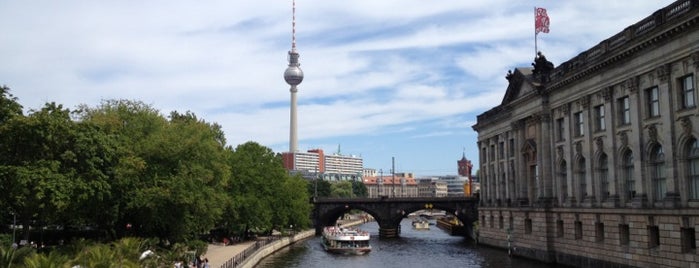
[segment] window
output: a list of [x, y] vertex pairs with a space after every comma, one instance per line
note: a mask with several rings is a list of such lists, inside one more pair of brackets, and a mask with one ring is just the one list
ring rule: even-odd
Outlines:
[[583, 229], [582, 226], [582, 222], [578, 220], [574, 222], [575, 240], [579, 240], [582, 239], [582, 233]]
[[559, 169], [559, 176], [561, 196], [564, 201], [567, 197], [567, 164], [565, 160], [562, 160]]
[[695, 228], [681, 228], [681, 242], [682, 252], [684, 253], [688, 253], [696, 251], [696, 243]]
[[504, 154], [505, 150], [504, 142], [500, 142], [499, 145], [499, 159], [503, 159], [504, 158]]
[[515, 151], [515, 140], [513, 139], [509, 139], [509, 157], [514, 157]]
[[504, 228], [504, 219], [502, 215], [500, 216], [499, 217], [499, 228], [502, 229]]
[[605, 112], [604, 105], [600, 105], [595, 107], [594, 106], [595, 118], [595, 130], [597, 131], [601, 131], [605, 130]]
[[653, 226], [649, 226], [647, 227], [648, 231], [648, 248], [655, 248], [659, 246], [660, 245], [659, 232], [659, 227], [654, 225]]
[[626, 96], [619, 99], [618, 98], [619, 116], [619, 124], [621, 125], [625, 125], [630, 124], [631, 121], [630, 116], [630, 105], [629, 98], [630, 97]]
[[602, 200], [606, 200], [609, 197], [610, 193], [608, 175], [608, 158], [606, 154], [602, 153], [599, 158], [598, 173], [600, 182], [601, 194]]
[[490, 228], [494, 228], [494, 216], [492, 215], [490, 215], [489, 223], [490, 227], [489, 225]]
[[563, 237], [564, 235], [564, 224], [563, 220], [557, 220], [557, 229], [556, 227], [557, 233], [557, 237]]
[[584, 120], [582, 111], [574, 114], [575, 126], [575, 135], [578, 136], [583, 136], [584, 132]]
[[635, 191], [635, 183], [633, 171], [634, 170], [633, 155], [631, 151], [626, 151], [622, 158], [622, 163], [623, 175], [625, 180], [626, 188], [626, 195], [627, 201], [635, 197], [636, 192]]
[[490, 161], [495, 161], [496, 149], [494, 144], [490, 146]]
[[662, 147], [659, 145], [657, 145], [652, 148], [650, 159], [651, 174], [654, 188], [654, 197], [656, 201], [661, 200], [665, 198], [666, 190], [666, 183], [665, 170], [664, 155]]
[[680, 79], [680, 85], [682, 92], [682, 102], [683, 100], [682, 107], [685, 108], [690, 108], [695, 107], [696, 103], [695, 102], [695, 95], [694, 80], [692, 75], [689, 75], [684, 77]]
[[629, 225], [627, 224], [619, 224], [619, 231], [620, 245], [629, 245], [630, 236], [629, 233]]
[[525, 234], [531, 234], [532, 232], [532, 220], [528, 218], [524, 220], [525, 222]]
[[689, 183], [689, 199], [699, 199], [699, 141], [693, 138], [689, 143], [687, 154], [687, 161], [688, 168], [687, 172], [688, 174], [687, 180]]
[[655, 117], [660, 116], [659, 98], [658, 87], [653, 87], [646, 90], [647, 97], [647, 102], [648, 116], [651, 117]]
[[588, 193], [587, 190], [585, 166], [586, 163], [585, 158], [582, 157], [578, 159], [577, 173], [579, 186], [578, 192], [580, 201], [584, 200]]
[[595, 238], [596, 242], [603, 242], [604, 240], [604, 223], [600, 222], [596, 222], [595, 225]]
[[565, 133], [564, 118], [558, 118], [556, 121], [556, 131], [557, 137], [556, 137], [558, 141], [563, 141], [565, 136]]

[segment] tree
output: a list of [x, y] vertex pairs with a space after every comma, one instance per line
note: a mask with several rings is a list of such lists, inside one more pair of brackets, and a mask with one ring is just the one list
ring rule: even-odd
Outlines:
[[15, 116], [21, 116], [23, 107], [17, 102], [17, 98], [13, 96], [13, 95], [9, 93], [9, 88], [5, 86], [0, 86], [0, 126], [6, 122], [11, 118]]
[[353, 193], [355, 197], [367, 197], [368, 195], [368, 191], [366, 185], [361, 181], [352, 181], [352, 185]]
[[91, 135], [95, 133], [90, 127], [77, 124], [70, 119], [70, 111], [54, 103], [48, 103], [40, 111], [34, 111], [28, 116], [15, 116], [11, 118], [0, 127], [0, 151], [4, 152], [0, 157], [0, 173], [2, 180], [0, 190], [6, 193], [1, 197], [24, 227], [24, 238], [28, 239], [30, 225], [42, 227], [49, 224], [62, 224], [69, 223], [71, 219], [80, 218], [74, 215], [85, 201], [98, 202], [95, 197], [109, 193], [106, 172], [108, 172], [109, 150], [105, 149], [108, 145], [98, 138]]
[[307, 185], [309, 196], [314, 196], [315, 193], [319, 197], [329, 197], [331, 193], [331, 186], [330, 182], [327, 181], [322, 179], [316, 179], [318, 180], [314, 180], [308, 181], [308, 185]]
[[128, 233], [146, 236], [156, 236], [167, 242], [186, 241], [212, 229], [221, 217], [227, 197], [223, 189], [229, 178], [230, 171], [226, 161], [227, 155], [222, 132], [220, 126], [200, 120], [190, 112], [183, 114], [172, 112], [169, 121], [148, 105], [134, 101], [119, 100], [103, 102], [101, 106], [96, 108], [82, 107], [82, 120], [92, 122], [98, 125], [109, 135], [115, 136], [118, 144], [119, 160], [114, 169], [113, 194], [109, 211], [113, 211], [116, 217], [111, 220], [111, 226], [119, 233]]
[[331, 184], [331, 192], [330, 197], [354, 197], [352, 183], [348, 181], [340, 181]]

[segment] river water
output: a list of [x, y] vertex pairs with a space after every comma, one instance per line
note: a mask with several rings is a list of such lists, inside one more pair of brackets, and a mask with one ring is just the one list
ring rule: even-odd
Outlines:
[[472, 267], [515, 268], [557, 267], [522, 258], [510, 258], [505, 250], [475, 245], [467, 238], [455, 236], [451, 236], [432, 224], [430, 230], [413, 230], [410, 219], [404, 219], [401, 223], [401, 234], [399, 238], [385, 239], [378, 238], [378, 223], [370, 222], [357, 227], [361, 229], [370, 232], [372, 249], [371, 253], [361, 256], [345, 256], [328, 253], [323, 250], [318, 236], [295, 244], [280, 250], [264, 259], [255, 268], [321, 267], [341, 268], [346, 267], [381, 267], [390, 268], [427, 267]]

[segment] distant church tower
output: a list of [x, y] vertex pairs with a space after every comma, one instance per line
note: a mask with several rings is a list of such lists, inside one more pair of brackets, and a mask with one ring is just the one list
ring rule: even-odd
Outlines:
[[468, 160], [465, 156], [465, 152], [464, 152], [461, 159], [457, 161], [458, 169], [458, 175], [465, 177], [469, 177], [469, 179], [470, 179], [472, 168], [473, 167], [470, 160]]
[[458, 169], [458, 175], [460, 176], [467, 177], [468, 179], [468, 184], [464, 185], [464, 192], [467, 196], [471, 196], [473, 192], [472, 193], [473, 189], [472, 174], [471, 176], [473, 166], [470, 160], [468, 160], [465, 156], [465, 152], [464, 152], [461, 159], [457, 161]]
[[284, 73], [285, 82], [290, 85], [291, 100], [290, 103], [290, 129], [289, 152], [298, 152], [297, 125], [297, 105], [296, 94], [298, 90], [297, 87], [303, 80], [303, 73], [299, 66], [300, 66], [299, 60], [299, 54], [296, 49], [295, 34], [295, 0], [292, 3], [292, 45], [291, 49], [288, 53], [288, 59], [289, 63], [287, 68]]

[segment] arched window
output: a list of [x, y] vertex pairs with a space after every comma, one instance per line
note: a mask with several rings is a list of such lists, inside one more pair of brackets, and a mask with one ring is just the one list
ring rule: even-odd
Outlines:
[[560, 191], [561, 191], [560, 195], [563, 201], [567, 199], [567, 164], [565, 160], [560, 161], [559, 172]]
[[689, 186], [689, 199], [699, 199], [699, 142], [694, 138], [688, 143], [687, 154], [687, 163], [688, 167], [687, 174], [687, 179]]
[[626, 151], [622, 157], [622, 175], [624, 179], [625, 183], [625, 192], [627, 201], [635, 197], [636, 193], [635, 188], [635, 183], [633, 171], [634, 171], [634, 162], [633, 155], [631, 151]]
[[579, 201], [582, 201], [588, 194], [586, 186], [587, 186], [586, 175], [585, 166], [586, 162], [584, 157], [580, 157], [578, 160], [577, 171], [578, 182], [579, 190], [578, 188], [579, 197]]
[[661, 200], [665, 197], [667, 190], [666, 186], [665, 165], [665, 158], [662, 147], [663, 146], [657, 145], [651, 149], [650, 162], [651, 173], [651, 177], [653, 184], [654, 190], [653, 188], [654, 198], [656, 201]]
[[606, 153], [602, 153], [599, 158], [598, 169], [597, 168], [600, 184], [601, 200], [605, 200], [609, 197], [610, 193], [609, 181], [608, 174], [608, 158]]

